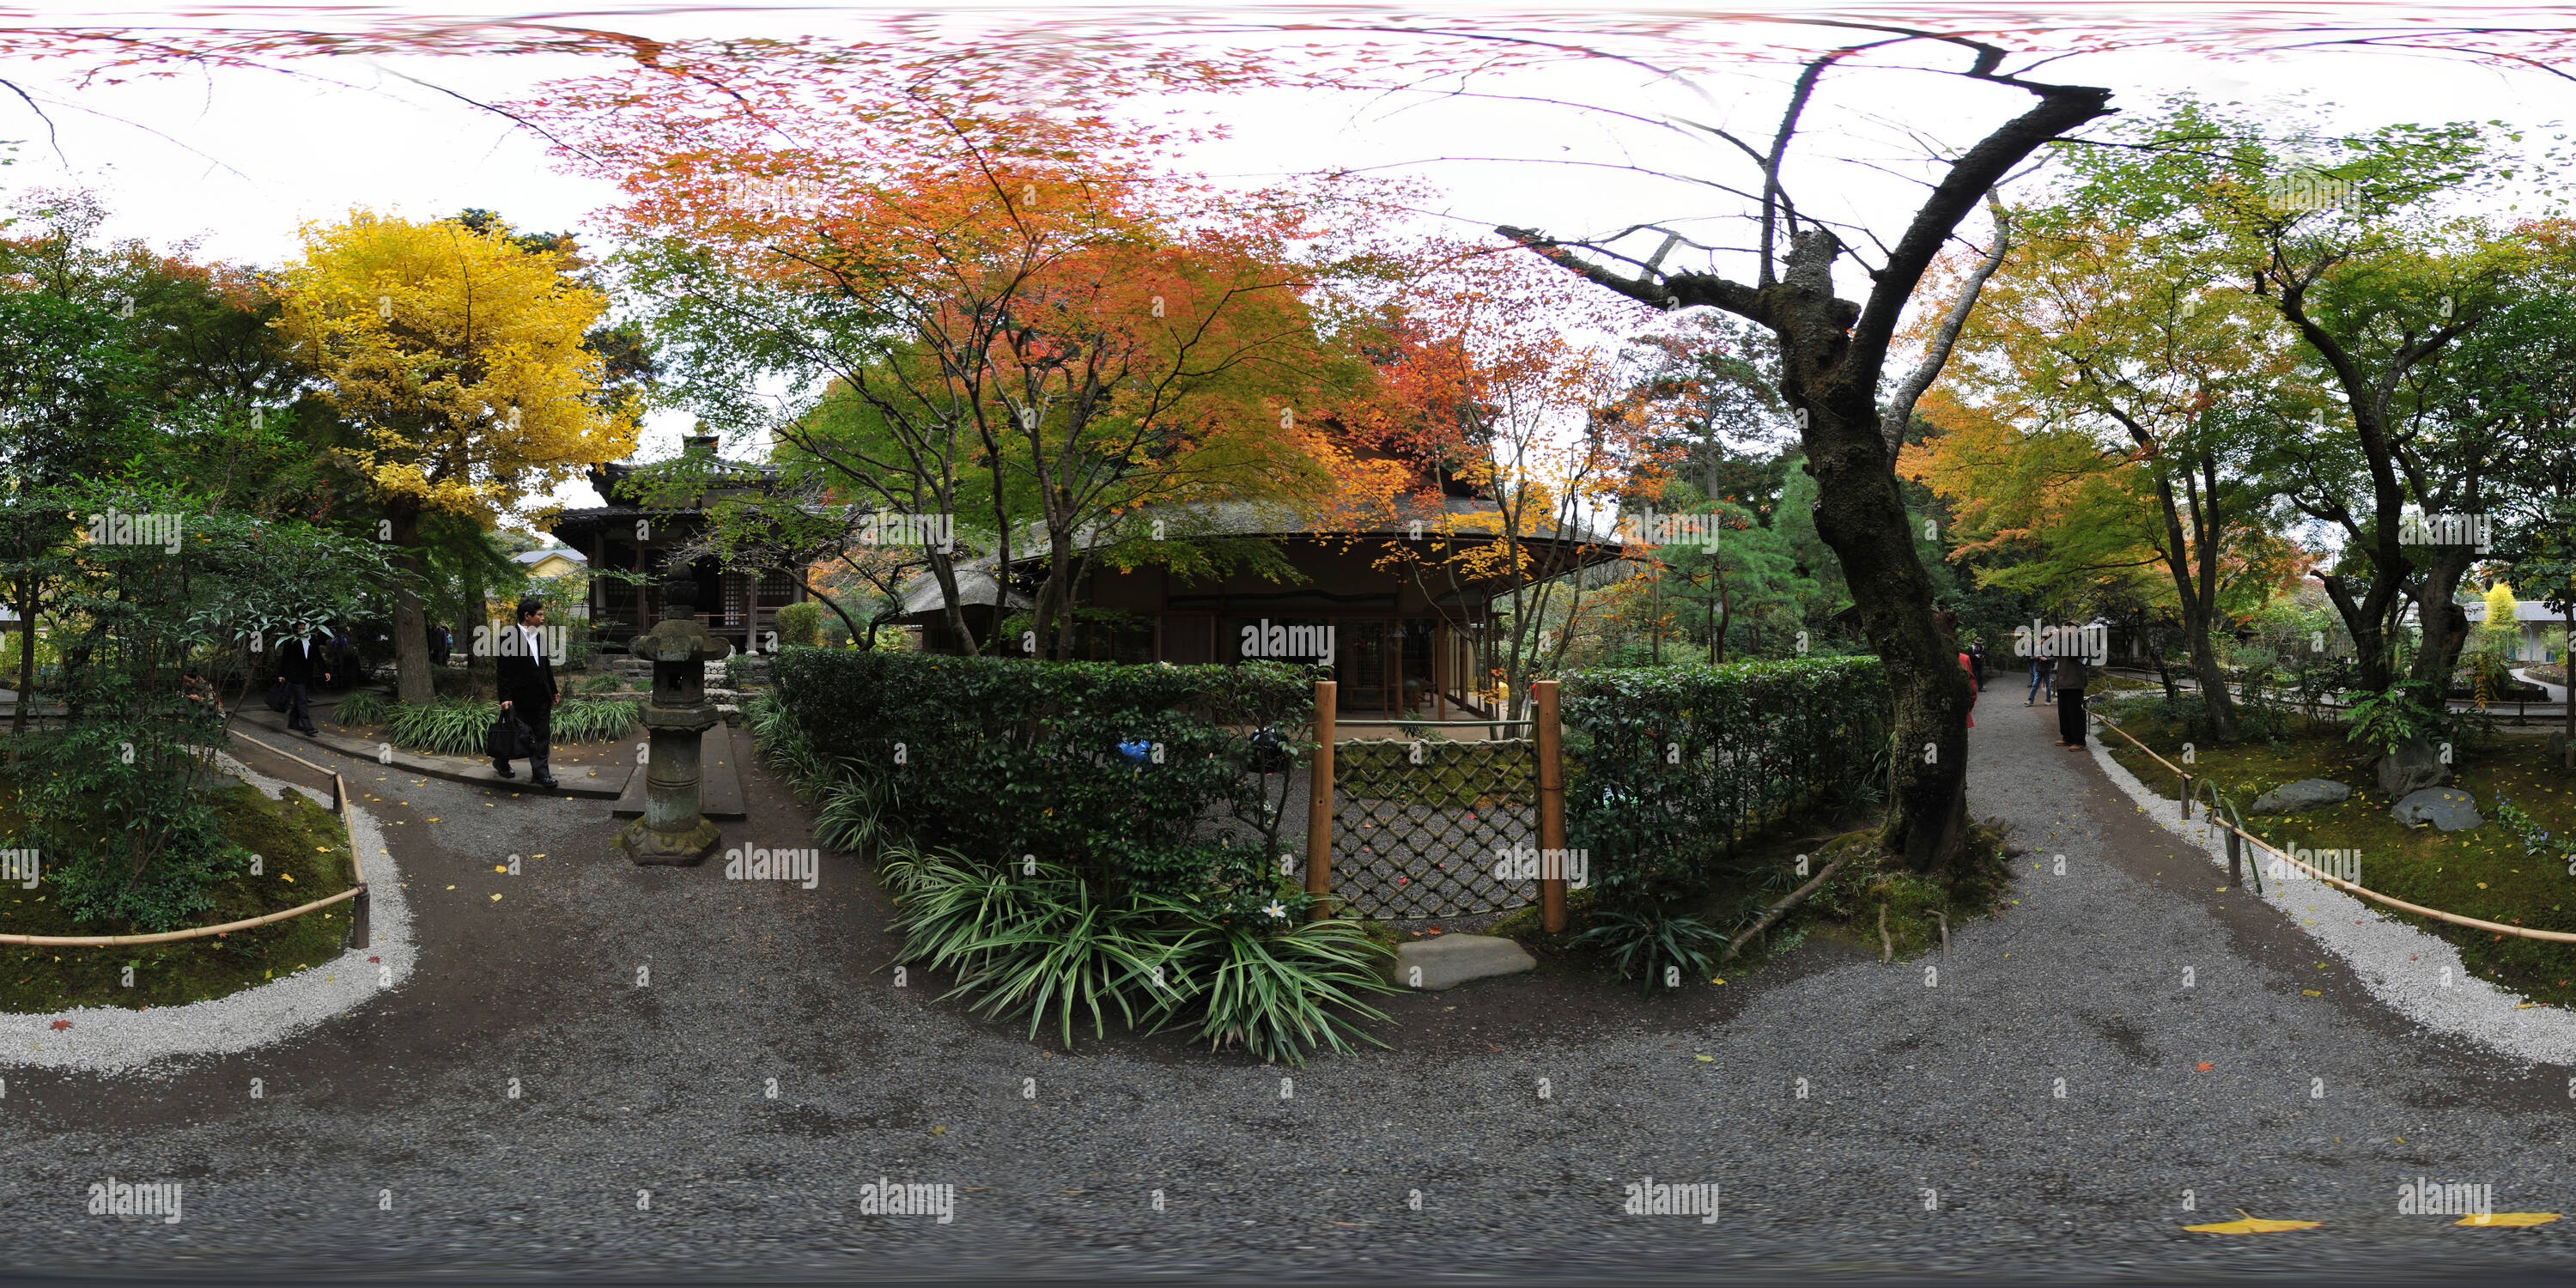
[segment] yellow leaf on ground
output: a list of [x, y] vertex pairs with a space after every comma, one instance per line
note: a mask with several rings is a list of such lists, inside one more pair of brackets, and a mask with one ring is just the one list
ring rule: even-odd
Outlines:
[[503, 896], [498, 893], [494, 893], [490, 897], [493, 901], [497, 901], [501, 900]]
[[2321, 1227], [2322, 1222], [2295, 1220], [2253, 1218], [2242, 1209], [2237, 1209], [2241, 1219], [2235, 1221], [2185, 1226], [2186, 1230], [2199, 1232], [2236, 1233], [2273, 1232]]
[[2465, 1217], [2453, 1224], [2461, 1226], [2533, 1226], [2560, 1220], [2560, 1214], [2547, 1212], [2509, 1212]]

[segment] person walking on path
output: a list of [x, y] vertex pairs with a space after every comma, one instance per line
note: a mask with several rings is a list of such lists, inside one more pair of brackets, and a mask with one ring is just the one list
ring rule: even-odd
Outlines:
[[1966, 728], [1974, 728], [1973, 707], [1982, 684], [1972, 652], [1959, 647], [1957, 640], [1958, 618], [1954, 611], [1945, 609], [1935, 612], [1935, 625], [1945, 646], [1955, 650], [1958, 662], [1971, 681], [1970, 711], [1966, 719]]
[[2043, 653], [2034, 653], [2031, 659], [2029, 692], [2024, 705], [2034, 705], [2044, 691], [2049, 702], [2053, 704], [2055, 700], [2054, 673], [2054, 660]]
[[[514, 712], [530, 731], [526, 749], [533, 784], [550, 788], [558, 785], [550, 772], [550, 713], [562, 698], [543, 644], [546, 637], [544, 604], [532, 595], [517, 602], [517, 626], [503, 632], [496, 661], [496, 685], [504, 712]], [[516, 777], [507, 760], [495, 760], [495, 772], [502, 778]]]
[[2089, 683], [2091, 669], [2084, 658], [2079, 645], [2058, 660], [2054, 675], [2061, 743], [2071, 750], [2083, 750], [2086, 736], [2085, 691]]
[[318, 736], [319, 731], [314, 725], [308, 706], [309, 689], [318, 673], [324, 683], [328, 683], [327, 637], [317, 632], [314, 636], [288, 640], [280, 645], [278, 679], [289, 687], [288, 729], [311, 736]]
[[1981, 694], [1986, 682], [1986, 656], [1984, 647], [1981, 642], [1971, 644], [1966, 652], [1972, 661], [1971, 671], [1976, 690]]

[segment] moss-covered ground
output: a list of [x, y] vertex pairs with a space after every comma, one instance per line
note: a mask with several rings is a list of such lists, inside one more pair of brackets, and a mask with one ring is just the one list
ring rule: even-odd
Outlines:
[[[2293, 815], [2244, 815], [2248, 829], [2281, 849], [2358, 850], [2359, 885], [2412, 903], [2504, 924], [2576, 933], [2576, 875], [2555, 841], [2576, 835], [2576, 777], [2552, 760], [2541, 737], [2496, 734], [2462, 745], [2450, 786], [2474, 796], [2484, 823], [2455, 833], [2401, 824], [2389, 812], [2394, 802], [2375, 785], [2372, 748], [2345, 740], [2340, 724], [2301, 725], [2280, 740], [2194, 748], [2194, 772], [2209, 777], [2242, 812], [2271, 787], [2306, 778], [2330, 779], [2354, 788], [2346, 802]], [[2576, 946], [2504, 936], [2382, 907], [2382, 911], [2457, 944], [2470, 970], [2538, 1001], [2576, 1005]], [[2151, 788], [2169, 797], [2178, 789], [2174, 774], [2114, 735], [2104, 735], [2113, 755]], [[2180, 764], [2185, 736], [2177, 724], [2134, 716], [2123, 727], [2167, 759]], [[2512, 801], [2553, 839], [2535, 853], [2498, 815], [2498, 801]]]
[[[89, 1004], [128, 1007], [172, 1006], [221, 996], [334, 959], [343, 951], [351, 910], [347, 902], [301, 916], [224, 936], [153, 945], [91, 948], [0, 945], [0, 1012], [41, 1013]], [[248, 783], [225, 779], [216, 803], [224, 835], [263, 859], [258, 877], [244, 870], [219, 880], [209, 889], [214, 904], [191, 920], [196, 926], [221, 924], [291, 908], [348, 888], [354, 870], [341, 819], [300, 793], [289, 792], [283, 801], [267, 798]], [[74, 920], [54, 896], [49, 869], [33, 890], [13, 881], [0, 888], [0, 933], [69, 936], [140, 933], [141, 927]], [[14, 786], [0, 780], [0, 837], [17, 838], [25, 829]], [[128, 965], [133, 966], [132, 985], [124, 983]]]

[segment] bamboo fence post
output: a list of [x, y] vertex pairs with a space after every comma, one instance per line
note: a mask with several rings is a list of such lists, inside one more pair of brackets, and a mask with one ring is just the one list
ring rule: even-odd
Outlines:
[[1560, 934], [1566, 927], [1566, 842], [1558, 680], [1539, 680], [1532, 684], [1538, 764], [1538, 820], [1542, 857], [1540, 892], [1543, 930]]
[[1334, 814], [1334, 749], [1337, 683], [1331, 679], [1315, 681], [1315, 709], [1314, 726], [1317, 746], [1313, 756], [1307, 845], [1306, 890], [1316, 901], [1310, 911], [1310, 920], [1326, 919], [1332, 882], [1331, 865], [1332, 830]]

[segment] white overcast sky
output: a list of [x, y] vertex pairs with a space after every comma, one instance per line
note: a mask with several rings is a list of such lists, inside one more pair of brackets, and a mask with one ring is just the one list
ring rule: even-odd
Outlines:
[[[603, 183], [562, 173], [531, 134], [416, 81], [489, 102], [583, 67], [568, 56], [304, 59], [295, 75], [239, 70], [112, 86], [74, 87], [63, 64], [0, 59], [0, 75], [43, 102], [58, 138], [16, 97], [0, 93], [0, 138], [21, 140], [0, 189], [77, 185], [98, 189], [114, 213], [110, 231], [165, 245], [193, 237], [206, 257], [268, 265], [292, 255], [299, 222], [338, 218], [355, 205], [424, 218], [485, 206], [527, 229], [578, 228], [613, 195]], [[1425, 224], [1465, 236], [1505, 221], [1570, 235], [1666, 221], [1705, 242], [1728, 234], [1704, 217], [1730, 200], [1675, 182], [1604, 167], [1632, 165], [1742, 182], [1746, 171], [1717, 146], [1556, 106], [1414, 94], [1334, 98], [1282, 92], [1184, 105], [1223, 117], [1233, 134], [1192, 157], [1209, 174], [1248, 182], [1342, 166], [1421, 176], [1444, 192]], [[2410, 120], [2505, 119], [2544, 139], [2576, 112], [2576, 81], [2422, 55], [2334, 50], [2221, 59], [2161, 50], [2086, 54], [2053, 63], [2043, 78], [2106, 85], [2132, 109], [2175, 89], [2261, 104], [2307, 95], [2342, 129]], [[2021, 93], [1930, 74], [1878, 69], [1838, 75], [1825, 85], [1818, 151], [1919, 172], [1922, 142], [1961, 148], [2031, 101]], [[1778, 68], [1714, 60], [1684, 85], [1604, 61], [1480, 79], [1472, 89], [1691, 116], [1766, 137], [1779, 111]], [[872, 16], [859, 6], [664, 6], [560, 20], [663, 37], [711, 33], [859, 37]], [[1817, 164], [1789, 176], [1801, 201], [1894, 234], [1919, 189], [1869, 166]], [[46, 21], [83, 24], [281, 25], [290, 10], [199, 6], [185, 20], [104, 5], [37, 9]], [[2388, 27], [2413, 14], [2437, 13], [2447, 22], [2504, 21], [2506, 12], [2312, 5], [2325, 20]], [[419, 9], [343, 5], [296, 14], [291, 21], [359, 23]], [[2162, 10], [2210, 26], [2216, 6], [2134, 4], [2098, 10], [2127, 20]], [[1447, 4], [1437, 9], [1458, 29], [1517, 27], [1498, 11]], [[1025, 15], [1004, 5], [952, 10], [961, 25], [1008, 30]], [[643, 455], [669, 452], [684, 420], [665, 413], [650, 425]], [[1696, 35], [1757, 40], [1782, 28], [1709, 22]], [[507, 7], [438, 6], [438, 15], [508, 15]], [[558, 496], [572, 505], [597, 504], [578, 484]], [[2030, 5], [2063, 22], [2081, 6]], [[1620, 49], [1669, 52], [1629, 36]], [[1918, 52], [1922, 65], [1958, 66], [1958, 61]]]

